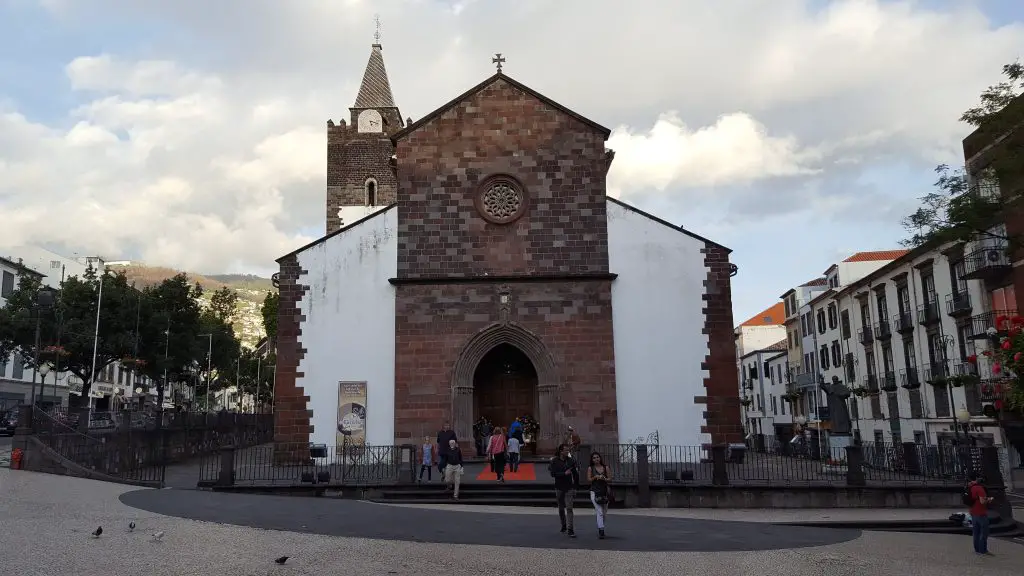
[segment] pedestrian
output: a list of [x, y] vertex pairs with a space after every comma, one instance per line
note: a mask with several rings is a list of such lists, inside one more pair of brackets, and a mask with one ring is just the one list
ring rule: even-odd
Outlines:
[[487, 452], [488, 456], [492, 463], [492, 467], [497, 477], [497, 482], [504, 483], [504, 474], [506, 463], [506, 454], [507, 446], [504, 431], [498, 426], [494, 431], [490, 439]]
[[610, 489], [609, 484], [611, 477], [611, 473], [600, 454], [595, 451], [591, 455], [587, 473], [587, 478], [590, 485], [590, 498], [595, 510], [599, 539], [605, 539], [605, 521], [609, 503]]
[[519, 442], [520, 445], [522, 445], [524, 441], [523, 432], [523, 426], [520, 418], [517, 417], [513, 422], [509, 428], [509, 432], [508, 434], [509, 438], [516, 438]]
[[988, 496], [979, 476], [975, 471], [969, 475], [969, 482], [967, 488], [967, 498], [971, 502], [969, 512], [971, 519], [974, 550], [976, 554], [985, 555], [990, 555], [987, 545], [989, 535], [990, 521], [988, 514], [988, 504], [994, 499]]
[[451, 440], [458, 441], [456, 434], [453, 430], [451, 430], [449, 422], [445, 422], [441, 430], [438, 432], [436, 441], [438, 452], [438, 465], [439, 471], [443, 476], [445, 469], [445, 458]]
[[489, 440], [493, 430], [493, 426], [489, 420], [485, 417], [482, 418], [479, 449], [478, 455], [485, 457]]
[[520, 439], [514, 435], [507, 440], [507, 449], [509, 469], [513, 473], [518, 472], [520, 459], [521, 443]]
[[453, 490], [453, 499], [458, 501], [462, 474], [463, 474], [463, 459], [461, 450], [456, 440], [452, 439], [449, 443], [446, 455], [446, 461], [445, 474], [444, 478], [446, 485], [451, 486]]
[[575, 538], [573, 507], [576, 489], [579, 484], [579, 471], [575, 459], [569, 457], [568, 448], [565, 444], [560, 444], [557, 448], [555, 457], [553, 457], [549, 465], [549, 472], [554, 480], [557, 506], [561, 525], [560, 532], [565, 533], [571, 538]]
[[432, 471], [435, 459], [434, 456], [435, 448], [434, 444], [429, 441], [429, 437], [424, 437], [424, 442], [422, 446], [422, 457], [419, 475], [419, 481], [422, 482], [424, 472], [427, 473], [428, 482], [432, 480]]

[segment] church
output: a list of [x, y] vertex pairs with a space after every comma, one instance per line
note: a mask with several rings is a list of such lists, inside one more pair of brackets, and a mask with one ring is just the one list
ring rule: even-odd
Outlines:
[[730, 286], [735, 270], [728, 248], [606, 195], [606, 178], [615, 154], [604, 147], [611, 130], [505, 75], [499, 54], [496, 73], [415, 122], [402, 116], [391, 91], [381, 44], [373, 44], [360, 89], [347, 119], [327, 122], [326, 236], [278, 259], [280, 296], [275, 393], [275, 442], [339, 445], [346, 441], [377, 445], [420, 444], [448, 422], [467, 448], [472, 443], [473, 423], [483, 416], [502, 427], [525, 415], [537, 423], [536, 449], [550, 451], [571, 425], [587, 444], [657, 443], [690, 446], [742, 442]]

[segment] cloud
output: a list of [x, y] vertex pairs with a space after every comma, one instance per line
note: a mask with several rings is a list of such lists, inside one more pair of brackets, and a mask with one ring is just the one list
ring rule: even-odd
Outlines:
[[765, 127], [745, 113], [733, 113], [720, 117], [714, 125], [692, 130], [685, 125], [676, 111], [662, 115], [647, 133], [637, 133], [627, 126], [615, 129], [607, 145], [617, 153], [609, 177], [609, 193], [616, 197], [635, 188], [653, 188], [662, 192], [669, 187], [706, 187], [747, 183], [774, 177], [815, 174], [819, 170], [812, 165], [821, 158], [814, 150], [801, 149], [794, 136], [776, 137], [768, 135]]
[[56, 115], [35, 113], [33, 91], [0, 95], [0, 197], [5, 243], [58, 243], [77, 251], [130, 256], [201, 271], [267, 269], [275, 258], [310, 240], [309, 230], [323, 229], [326, 161], [325, 120], [348, 117], [372, 41], [374, 12], [381, 15], [385, 59], [402, 115], [419, 118], [492, 73], [491, 53], [504, 53], [506, 73], [584, 115], [615, 129], [608, 145], [617, 152], [609, 180], [610, 192], [658, 207], [667, 220], [720, 227], [767, 214], [793, 214], [816, 210], [847, 219], [890, 213], [920, 193], [893, 183], [892, 190], [855, 184], [861, 176], [899, 164], [923, 171], [942, 161], [955, 161], [966, 128], [955, 121], [1024, 45], [1024, 25], [996, 26], [967, 2], [940, 9], [914, 1], [717, 0], [650, 0], [643, 10], [624, 10], [613, 0], [540, 0], [343, 2], [220, 0], [214, 9], [199, 0], [39, 0], [61, 29], [79, 34], [95, 27], [130, 29], [145, 43], [118, 38], [107, 54], [76, 44], [61, 49], [76, 56], [63, 63], [66, 111]]

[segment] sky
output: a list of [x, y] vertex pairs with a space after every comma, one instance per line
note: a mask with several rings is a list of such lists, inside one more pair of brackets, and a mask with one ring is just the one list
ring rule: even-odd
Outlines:
[[492, 53], [505, 55], [504, 73], [614, 131], [607, 145], [617, 153], [607, 182], [610, 194], [734, 249], [733, 301], [736, 324], [775, 303], [784, 291], [820, 275], [829, 265], [857, 251], [897, 248], [906, 234], [899, 222], [933, 186], [936, 164], [963, 164], [961, 142], [971, 129], [957, 120], [986, 87], [1001, 80], [1000, 67], [1024, 55], [1024, 2], [1015, 0], [550, 0], [0, 0], [0, 247], [39, 243], [65, 253], [98, 254], [206, 273], [244, 272], [270, 274], [276, 258], [320, 236], [325, 228], [326, 120], [347, 118], [373, 42], [374, 16], [379, 14], [385, 62], [401, 114], [418, 119], [493, 73]]

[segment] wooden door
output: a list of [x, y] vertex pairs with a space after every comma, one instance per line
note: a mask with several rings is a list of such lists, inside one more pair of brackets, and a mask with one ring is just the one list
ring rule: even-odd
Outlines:
[[532, 375], [528, 376], [517, 374], [494, 374], [487, 378], [478, 381], [475, 389], [476, 405], [476, 418], [487, 417], [494, 425], [506, 428], [518, 417], [528, 414], [534, 415], [535, 408], [536, 380]]

